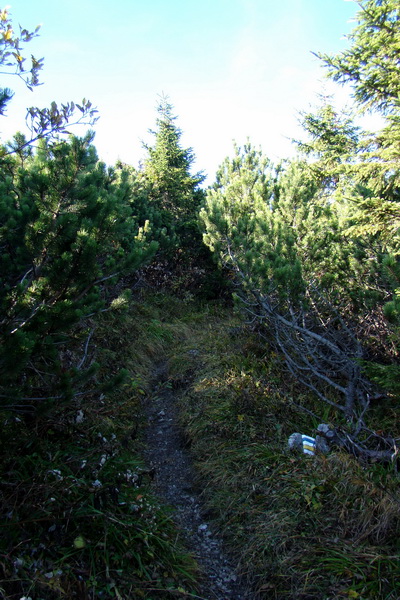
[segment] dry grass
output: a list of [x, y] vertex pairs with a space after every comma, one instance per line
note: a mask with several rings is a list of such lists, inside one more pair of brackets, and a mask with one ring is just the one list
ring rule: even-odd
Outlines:
[[[199, 482], [210, 513], [236, 555], [243, 572], [253, 581], [259, 598], [333, 600], [346, 598], [396, 600], [400, 597], [400, 568], [399, 564], [400, 508], [399, 480], [392, 467], [376, 464], [362, 466], [349, 455], [336, 450], [326, 457], [292, 456], [286, 450], [287, 437], [294, 431], [312, 434], [317, 424], [290, 400], [302, 396], [301, 402], [313, 410], [315, 401], [295, 385], [283, 371], [280, 358], [261, 345], [229, 312], [220, 311], [217, 315], [206, 315], [202, 324], [199, 316], [187, 340], [171, 354], [172, 380], [182, 378], [182, 366], [186, 364], [188, 386], [181, 393], [182, 422], [198, 465]], [[197, 352], [188, 355], [190, 348]]]

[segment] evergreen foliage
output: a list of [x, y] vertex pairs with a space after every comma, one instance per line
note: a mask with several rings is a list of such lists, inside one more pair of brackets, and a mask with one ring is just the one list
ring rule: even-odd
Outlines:
[[183, 148], [181, 141], [182, 132], [176, 123], [177, 118], [173, 113], [173, 107], [166, 96], [162, 96], [157, 107], [158, 116], [155, 131], [150, 130], [154, 137], [154, 144], [145, 146], [147, 154], [142, 167], [137, 171], [129, 167], [131, 184], [143, 201], [143, 209], [150, 219], [152, 227], [152, 234], [159, 243], [159, 248], [156, 259], [145, 273], [146, 279], [158, 288], [173, 290], [178, 293], [190, 296], [194, 294], [206, 298], [220, 297], [224, 292], [228, 284], [215, 265], [212, 255], [203, 243], [198, 218], [198, 213], [204, 199], [205, 193], [201, 186], [205, 178], [202, 172], [191, 173], [195, 158], [192, 148]]
[[[0, 147], [0, 410], [6, 412], [2, 449], [11, 455], [1, 468], [3, 511], [7, 518], [2, 541], [2, 592], [25, 597], [35, 586], [46, 599], [70, 593], [120, 596], [116, 582], [122, 580], [124, 593], [151, 597], [157, 580], [156, 593], [192, 595], [177, 584], [181, 581], [193, 582], [192, 561], [177, 552], [175, 529], [163, 510], [131, 476], [149, 472], [131, 455], [132, 411], [137, 419], [154, 363], [168, 353], [173, 375], [166, 385], [182, 389], [182, 418], [205, 482], [208, 505], [258, 581], [258, 592], [284, 597], [391, 597], [398, 592], [396, 552], [399, 506], [396, 495], [398, 432], [396, 413], [399, 394], [400, 310], [400, 166], [400, 87], [398, 73], [400, 11], [396, 0], [362, 0], [350, 49], [336, 56], [319, 55], [333, 80], [352, 84], [359, 111], [376, 110], [385, 118], [385, 127], [375, 136], [355, 126], [352, 114], [340, 114], [328, 103], [303, 119], [308, 141], [299, 142], [300, 157], [276, 166], [249, 142], [224, 160], [210, 189], [202, 192], [203, 174], [191, 174], [194, 151], [183, 148], [172, 106], [164, 96], [159, 103], [154, 139], [141, 170], [120, 164], [110, 169], [98, 160], [91, 132], [83, 138], [60, 139], [73, 123], [96, 121], [96, 112], [89, 100], [28, 110], [31, 139], [18, 132]], [[207, 264], [209, 248], [235, 287], [235, 298], [252, 327], [237, 327], [237, 317], [230, 314], [221, 322], [211, 304], [190, 306], [193, 295], [180, 299], [155, 295], [153, 285], [120, 320], [113, 312], [129, 305], [131, 276], [153, 259], [157, 287], [167, 271], [184, 264], [191, 276]], [[302, 457], [289, 457], [282, 451], [293, 428], [315, 427], [322, 419], [333, 426], [338, 446], [363, 459], [363, 466], [342, 451], [314, 459], [312, 470]], [[0, 63], [33, 89], [44, 61], [33, 58], [28, 69], [21, 45], [38, 35], [23, 29], [16, 35], [6, 8], [0, 11]], [[130, 380], [119, 397], [114, 388], [127, 374], [119, 367], [126, 356]], [[0, 116], [4, 114], [14, 92], [0, 88]], [[47, 419], [30, 420], [57, 406]], [[10, 418], [8, 412], [26, 414], [26, 419]], [[205, 245], [200, 244], [199, 213]], [[386, 461], [368, 469], [365, 462]], [[91, 573], [87, 583], [81, 573]]]
[[203, 173], [197, 173], [192, 175], [190, 171], [195, 159], [192, 149], [181, 147], [181, 140], [182, 132], [175, 123], [177, 117], [173, 115], [173, 107], [166, 97], [162, 97], [157, 107], [158, 117], [156, 123], [156, 131], [152, 131], [156, 141], [153, 146], [145, 146], [148, 154], [144, 164], [144, 183], [147, 189], [149, 204], [160, 214], [160, 226], [166, 230], [167, 237], [171, 241], [175, 239], [175, 247], [188, 249], [193, 248], [193, 244], [199, 248], [201, 241], [197, 225], [197, 214], [203, 195], [200, 185], [204, 180]]
[[108, 306], [107, 281], [114, 282], [123, 274], [136, 269], [154, 253], [156, 245], [147, 242], [145, 228], [141, 228], [131, 213], [131, 190], [126, 180], [116, 183], [114, 172], [98, 161], [92, 142], [93, 135], [89, 134], [83, 139], [75, 138], [55, 144], [42, 141], [38, 152], [21, 167], [18, 158], [5, 158], [1, 166], [1, 256], [0, 261], [1, 283], [1, 357], [2, 405], [25, 410], [43, 404], [47, 399], [66, 400], [76, 393], [75, 386], [82, 382], [82, 356], [67, 359], [69, 337], [78, 335], [77, 325], [88, 329], [88, 317]]
[[[371, 438], [365, 418], [372, 396], [377, 393], [361, 370], [375, 343], [383, 353], [382, 339], [390, 333], [375, 316], [377, 301], [385, 299], [390, 268], [393, 283], [396, 278], [396, 263], [383, 253], [383, 242], [366, 234], [355, 236], [350, 233], [355, 216], [347, 204], [348, 192], [357, 190], [358, 183], [351, 175], [356, 166], [358, 147], [358, 133], [349, 120], [340, 122], [331, 107], [325, 106], [319, 114], [306, 118], [306, 124], [311, 134], [311, 141], [303, 146], [314, 162], [295, 161], [281, 165], [274, 171], [265, 158], [248, 144], [243, 151], [235, 147], [235, 157], [224, 162], [217, 176], [217, 183], [207, 192], [207, 200], [201, 216], [205, 228], [204, 241], [232, 271], [236, 279], [238, 297], [253, 322], [257, 322], [261, 332], [284, 356], [288, 370], [326, 404], [335, 408], [343, 424], [343, 416], [349, 425], [340, 442], [357, 454], [378, 458], [390, 457], [393, 450], [393, 442], [389, 438], [385, 449], [381, 439]], [[370, 372], [376, 381], [390, 390], [395, 386], [383, 380], [384, 366]], [[398, 313], [395, 301], [387, 305], [386, 313], [393, 321]], [[386, 371], [392, 380], [395, 368], [392, 364]]]
[[[382, 311], [392, 331], [386, 332], [386, 345], [388, 352], [393, 343], [398, 347], [394, 353], [397, 358], [400, 348], [399, 294], [400, 272], [400, 242], [399, 237], [400, 215], [399, 207], [400, 173], [398, 146], [400, 121], [398, 61], [398, 50], [400, 42], [400, 10], [396, 0], [364, 0], [360, 5], [357, 26], [349, 37], [351, 44], [350, 49], [335, 56], [320, 55], [331, 78], [342, 83], [351, 83], [360, 112], [368, 110], [378, 112], [386, 120], [383, 129], [375, 135], [365, 133], [361, 138], [355, 151], [350, 155], [352, 160], [345, 172], [336, 172], [342, 189], [342, 197], [346, 199], [348, 219], [345, 225], [345, 235], [356, 240], [358, 244], [364, 246], [364, 254], [371, 264], [375, 286], [371, 285], [371, 276], [367, 277], [366, 282], [379, 291], [380, 302], [385, 303]], [[366, 371], [381, 385], [390, 390], [398, 390], [397, 381], [400, 371], [393, 359], [393, 351], [390, 365], [369, 364]]]
[[[95, 122], [97, 112], [85, 98], [79, 105], [72, 102], [58, 106], [54, 101], [48, 109], [29, 108], [28, 113], [31, 138], [18, 133], [0, 148], [0, 378], [1, 382], [0, 405], [6, 409], [23, 412], [35, 412], [83, 393], [83, 384], [96, 372], [96, 363], [87, 360], [89, 343], [93, 333], [92, 317], [100, 311], [123, 306], [128, 301], [125, 291], [118, 300], [108, 284], [115, 284], [121, 275], [132, 272], [147, 261], [155, 252], [157, 244], [149, 241], [149, 223], [142, 211], [135, 211], [132, 187], [125, 172], [118, 174], [99, 162], [93, 144], [93, 133], [88, 133], [84, 139], [70, 137], [69, 141], [61, 141], [59, 133], [68, 133], [66, 127], [81, 122]], [[39, 84], [38, 74], [43, 62], [32, 57], [30, 70], [26, 69], [21, 43], [31, 41], [38, 33], [38, 26], [33, 33], [21, 28], [20, 36], [15, 35], [7, 8], [1, 11], [0, 65], [24, 80], [30, 90]], [[4, 87], [0, 94], [0, 111], [2, 115], [13, 92]], [[33, 152], [32, 141], [39, 141], [39, 147]]]
[[325, 98], [322, 105], [315, 113], [303, 114], [302, 126], [308, 135], [308, 141], [297, 142], [300, 152], [308, 158], [315, 176], [324, 188], [325, 193], [332, 193], [336, 190], [340, 173], [345, 173], [349, 165], [354, 162], [354, 157], [358, 153], [361, 132], [359, 127], [354, 125], [353, 115], [344, 113], [339, 114]]
[[[201, 215], [205, 228], [204, 242], [235, 272], [242, 303], [265, 335], [284, 356], [289, 371], [326, 403], [334, 407], [353, 423], [346, 433], [352, 451], [369, 456], [391, 456], [394, 441], [386, 439], [388, 451], [382, 453], [384, 442], [374, 437], [372, 447], [359, 440], [371, 439], [365, 419], [375, 389], [361, 371], [361, 364], [374, 381], [391, 392], [397, 392], [398, 366], [395, 361], [399, 344], [399, 254], [398, 77], [399, 10], [396, 2], [367, 0], [360, 3], [359, 23], [351, 36], [352, 47], [336, 57], [321, 56], [335, 80], [354, 84], [356, 98], [362, 110], [374, 108], [386, 115], [388, 125], [375, 137], [354, 126], [352, 115], [339, 115], [326, 101], [317, 113], [304, 115], [304, 127], [310, 139], [298, 145], [306, 160], [283, 164], [277, 170], [274, 181], [270, 174], [267, 196], [260, 194], [260, 155], [255, 163], [248, 160], [251, 152], [249, 146], [242, 154], [235, 148], [235, 157], [223, 165]], [[380, 305], [386, 302], [382, 311], [387, 323], [380, 315]], [[370, 362], [372, 357], [382, 359], [383, 363]]]
[[399, 111], [400, 83], [398, 75], [398, 57], [400, 38], [400, 10], [397, 0], [361, 0], [359, 4], [360, 10], [357, 16], [358, 24], [348, 38], [352, 44], [349, 49], [334, 56], [321, 53], [317, 54], [323, 61], [328, 70], [329, 76], [336, 81], [343, 83], [350, 83], [354, 89], [354, 95], [357, 102], [364, 110], [371, 109], [390, 113]]

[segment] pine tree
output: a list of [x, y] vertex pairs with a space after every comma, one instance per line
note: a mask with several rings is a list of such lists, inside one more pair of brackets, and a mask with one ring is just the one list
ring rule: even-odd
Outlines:
[[233, 158], [226, 158], [217, 172], [215, 184], [208, 189], [205, 203], [200, 212], [200, 218], [204, 225], [205, 231], [203, 238], [206, 245], [219, 256], [222, 265], [241, 275], [243, 279], [250, 282], [251, 276], [256, 277], [254, 270], [249, 269], [249, 261], [256, 260], [257, 255], [266, 254], [260, 247], [267, 242], [272, 249], [273, 243], [273, 227], [271, 206], [274, 184], [274, 175], [271, 162], [248, 141], [242, 148], [235, 144]]
[[73, 365], [63, 359], [71, 337], [76, 336], [78, 331], [88, 327], [86, 319], [108, 306], [107, 282], [113, 283], [123, 274], [136, 269], [154, 254], [155, 246], [147, 242], [145, 234], [133, 217], [131, 191], [127, 182], [117, 182], [114, 172], [98, 161], [92, 142], [93, 135], [89, 134], [83, 139], [72, 137], [69, 141], [52, 144], [43, 140], [36, 154], [27, 160], [24, 168], [19, 166], [17, 157], [3, 159], [0, 170], [0, 283], [1, 337], [0, 370], [2, 405], [16, 408], [27, 405], [32, 409], [51, 400], [68, 399], [75, 394], [74, 386], [83, 380], [78, 358]]
[[[72, 398], [96, 367], [84, 370], [85, 355], [80, 359], [71, 352], [71, 340], [79, 341], [86, 331], [88, 345], [92, 334], [90, 320], [97, 313], [126, 303], [125, 292], [121, 297], [112, 299], [110, 287], [120, 276], [142, 266], [155, 252], [157, 244], [148, 241], [149, 224], [141, 212], [137, 219], [132, 190], [125, 174], [121, 177], [98, 161], [90, 133], [83, 139], [71, 137], [67, 143], [58, 136], [67, 133], [66, 126], [76, 123], [95, 123], [97, 110], [85, 98], [80, 105], [71, 102], [58, 106], [54, 101], [49, 108], [29, 108], [27, 121], [31, 132], [30, 140], [18, 133], [0, 148], [0, 406], [11, 410], [30, 411], [42, 410], [47, 405]], [[31, 89], [39, 84], [38, 75], [44, 61], [32, 56], [29, 69], [21, 44], [28, 42], [38, 34], [38, 26], [33, 33], [20, 27], [20, 35], [15, 34], [7, 9], [1, 9], [0, 63], [7, 74], [16, 75]], [[0, 113], [3, 114], [13, 93], [4, 87], [0, 92]], [[32, 149], [32, 141], [40, 141], [36, 153]]]
[[365, 430], [364, 419], [373, 387], [361, 371], [363, 348], [356, 325], [357, 319], [353, 311], [352, 291], [357, 292], [361, 274], [355, 266], [353, 241], [345, 239], [341, 225], [341, 216], [332, 202], [330, 185], [326, 191], [321, 179], [307, 163], [297, 161], [280, 165], [275, 171], [267, 160], [248, 143], [243, 150], [236, 147], [234, 159], [226, 159], [217, 175], [217, 183], [208, 191], [205, 205], [200, 214], [205, 228], [204, 241], [231, 270], [234, 276], [239, 303], [264, 337], [284, 358], [288, 369], [296, 379], [311, 390], [324, 404], [328, 404], [351, 424], [341, 443], [367, 457], [389, 457], [392, 450], [379, 451], [362, 438]]

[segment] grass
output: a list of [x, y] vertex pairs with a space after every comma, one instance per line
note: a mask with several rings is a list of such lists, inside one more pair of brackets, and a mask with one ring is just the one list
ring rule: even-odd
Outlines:
[[180, 541], [168, 507], [162, 506], [152, 494], [149, 474], [141, 458], [142, 403], [146, 401], [155, 363], [178, 334], [177, 327], [163, 326], [161, 310], [157, 302], [144, 304], [139, 297], [129, 312], [116, 315], [106, 313], [99, 323], [92, 340], [93, 348], [97, 345], [96, 359], [101, 366], [98, 376], [98, 385], [125, 366], [128, 374], [125, 383], [117, 389], [96, 393], [54, 410], [37, 419], [11, 416], [3, 417], [0, 450], [4, 459], [0, 468], [0, 509], [2, 515], [0, 537], [0, 597], [11, 600], [30, 597], [34, 600], [66, 598], [142, 598], [155, 599], [183, 597], [196, 591], [197, 566]]
[[[4, 418], [0, 449], [5, 459], [0, 472], [2, 531], [0, 538], [0, 593], [6, 600], [75, 598], [143, 598], [148, 600], [196, 597], [197, 565], [184, 550], [168, 510], [152, 496], [149, 473], [140, 458], [143, 425], [142, 406], [148, 399], [155, 366], [164, 356], [169, 358], [169, 377], [165, 384], [174, 389], [179, 399], [182, 426], [196, 462], [199, 487], [210, 518], [221, 533], [259, 600], [344, 600], [397, 600], [400, 596], [399, 560], [400, 518], [399, 479], [392, 465], [361, 465], [352, 457], [337, 450], [324, 457], [295, 456], [286, 452], [287, 437], [295, 431], [312, 434], [318, 423], [296, 405], [303, 404], [310, 410], [316, 410], [315, 400], [286, 376], [281, 358], [258, 340], [231, 308], [151, 291], [136, 297], [129, 311], [117, 316], [105, 313], [91, 341], [98, 346], [96, 359], [100, 364], [99, 383], [125, 366], [129, 375], [121, 388], [93, 395], [33, 421], [12, 417]], [[329, 407], [324, 416], [327, 422], [334, 417]]]
[[[296, 405], [303, 404], [311, 411], [320, 412], [316, 401], [290, 379], [282, 368], [282, 360], [257, 339], [230, 311], [219, 310], [202, 318], [198, 312], [189, 337], [179, 348], [174, 348], [170, 360], [172, 382], [187, 381], [180, 397], [182, 423], [198, 466], [199, 482], [209, 512], [241, 566], [242, 571], [254, 585], [257, 598], [335, 600], [345, 598], [392, 600], [400, 598], [400, 564], [399, 559], [400, 509], [399, 478], [392, 465], [361, 465], [352, 457], [340, 451], [333, 451], [326, 457], [291, 456], [286, 449], [288, 436], [295, 431], [312, 434], [318, 423]], [[334, 415], [328, 407], [325, 417], [328, 423]]]

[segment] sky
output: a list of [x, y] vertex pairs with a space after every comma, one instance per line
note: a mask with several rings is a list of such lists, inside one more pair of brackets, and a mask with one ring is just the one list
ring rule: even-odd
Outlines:
[[[146, 155], [142, 142], [151, 143], [157, 115], [156, 107], [161, 95], [168, 95], [182, 133], [181, 144], [193, 149], [196, 159], [194, 171], [205, 171], [208, 183], [212, 183], [217, 169], [227, 155], [232, 155], [233, 141], [243, 145], [247, 138], [273, 160], [294, 155], [295, 149], [291, 140], [300, 137], [299, 114], [318, 105], [318, 94], [332, 94], [339, 106], [348, 103], [348, 91], [327, 81], [321, 62], [311, 52], [339, 53], [350, 45], [346, 37], [354, 27], [358, 5], [350, 0], [153, 0], [79, 0], [10, 0], [10, 11], [14, 26], [20, 25], [30, 30], [41, 24], [40, 35], [25, 46], [24, 54], [46, 59], [40, 75], [41, 86], [30, 92], [17, 77], [2, 75], [1, 86], [13, 88], [15, 95], [0, 123], [0, 139], [8, 141], [17, 130], [24, 130], [25, 109], [30, 106], [46, 107], [52, 102], [80, 102], [85, 96], [98, 108], [100, 118], [95, 127], [95, 143], [100, 159], [111, 165], [120, 160], [136, 167]], [[83, 129], [72, 130], [77, 135], [83, 135]]]

